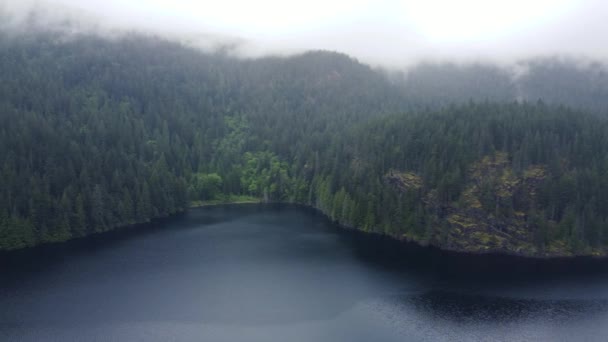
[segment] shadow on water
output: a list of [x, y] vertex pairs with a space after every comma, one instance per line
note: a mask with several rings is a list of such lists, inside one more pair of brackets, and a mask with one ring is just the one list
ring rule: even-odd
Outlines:
[[398, 307], [399, 311], [411, 312], [412, 309], [432, 320], [448, 322], [459, 325], [501, 322], [503, 324], [532, 321], [539, 319], [554, 325], [569, 321], [594, 319], [605, 316], [608, 312], [608, 259], [587, 257], [552, 259], [539, 259], [502, 255], [476, 255], [443, 251], [433, 247], [424, 247], [413, 243], [398, 241], [386, 236], [347, 230], [342, 233], [349, 241], [358, 260], [375, 269], [382, 269], [389, 273], [400, 275], [404, 283], [417, 279], [422, 281], [421, 290], [384, 298], [386, 306]]
[[[63, 262], [66, 257], [76, 258], [80, 255], [91, 255], [109, 248], [113, 248], [118, 244], [128, 242], [132, 240], [141, 239], [147, 236], [166, 233], [170, 230], [181, 229], [191, 229], [203, 226], [209, 226], [229, 222], [237, 218], [242, 218], [265, 210], [264, 206], [259, 204], [239, 204], [237, 205], [219, 205], [193, 209], [164, 218], [159, 218], [147, 223], [136, 224], [105, 232], [95, 234], [61, 243], [43, 245], [15, 251], [5, 252], [0, 251], [0, 272], [23, 273], [29, 273], [47, 269], [55, 264]], [[229, 214], [234, 211], [238, 211], [238, 216]], [[167, 229], [168, 225], [173, 228]]]
[[[320, 334], [331, 330], [348, 337], [340, 340], [357, 340], [362, 332], [382, 337], [390, 323], [396, 331], [407, 331], [415, 339], [438, 340], [451, 335], [456, 340], [510, 340], [477, 337], [503, 337], [505, 327], [530, 327], [541, 321], [537, 330], [525, 331], [531, 335], [509, 335], [514, 340], [546, 340], [554, 328], [562, 326], [576, 334], [589, 337], [594, 333], [608, 333], [604, 328], [589, 328], [578, 323], [605, 325], [608, 315], [608, 260], [588, 258], [545, 260], [496, 255], [472, 255], [453, 253], [339, 227], [313, 209], [292, 205], [269, 205], [254, 204], [205, 207], [154, 222], [73, 241], [0, 255], [0, 307], [0, 340], [3, 330], [20, 336], [39, 326], [35, 336], [45, 336], [47, 326], [75, 328], [81, 334], [97, 329], [120, 341], [130, 334], [117, 328], [121, 324], [156, 325], [170, 335], [179, 334], [183, 327], [201, 324], [240, 326], [265, 332], [268, 327], [281, 327], [286, 335], [311, 329]], [[108, 327], [119, 329], [108, 333]]]
[[432, 273], [446, 277], [473, 277], [480, 276], [481, 278], [546, 277], [576, 276], [585, 275], [608, 276], [608, 258], [582, 257], [546, 259], [520, 257], [507, 255], [487, 254], [470, 254], [445, 251], [431, 246], [425, 247], [415, 243], [400, 241], [384, 235], [365, 233], [348, 229], [343, 233], [354, 247], [357, 256], [361, 261], [392, 270], [406, 270], [411, 272]]
[[75, 257], [81, 254], [92, 254], [120, 243], [154, 234], [161, 234], [168, 231], [167, 226], [172, 226], [169, 230], [182, 229], [193, 229], [223, 223], [272, 210], [275, 212], [299, 210], [316, 217], [320, 222], [325, 221], [326, 231], [339, 235], [349, 246], [360, 261], [375, 267], [391, 271], [405, 271], [420, 274], [432, 274], [448, 278], [510, 279], [525, 277], [529, 279], [586, 276], [608, 277], [608, 258], [581, 257], [553, 259], [539, 259], [489, 254], [480, 255], [451, 252], [432, 247], [424, 247], [414, 243], [399, 241], [384, 235], [366, 233], [350, 229], [344, 229], [328, 222], [324, 215], [311, 208], [289, 204], [239, 204], [235, 205], [220, 205], [194, 209], [171, 217], [158, 219], [148, 223], [135, 225], [58, 244], [45, 245], [12, 252], [0, 252], [0, 270], [35, 270], [49, 265], [68, 255]]

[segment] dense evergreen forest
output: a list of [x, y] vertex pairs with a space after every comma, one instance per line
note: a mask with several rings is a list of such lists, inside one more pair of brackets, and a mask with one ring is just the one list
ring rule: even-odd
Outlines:
[[608, 107], [608, 76], [602, 64], [581, 65], [558, 59], [523, 61], [526, 72], [516, 77], [506, 68], [484, 65], [424, 64], [403, 75], [387, 75], [340, 53], [310, 52], [295, 56], [240, 59], [223, 52], [205, 52], [162, 39], [135, 34], [108, 39], [93, 35], [30, 32], [0, 34], [0, 250], [15, 249], [102, 232], [183, 211], [193, 203], [247, 200], [299, 203], [316, 207], [340, 224], [460, 251], [513, 253], [536, 256], [604, 254], [608, 245]]

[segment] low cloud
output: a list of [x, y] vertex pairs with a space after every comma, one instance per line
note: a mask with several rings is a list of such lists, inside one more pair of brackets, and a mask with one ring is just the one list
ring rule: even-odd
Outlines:
[[[68, 31], [87, 31], [110, 35], [133, 30], [151, 33], [187, 42], [204, 48], [229, 47], [237, 54], [254, 57], [270, 54], [288, 54], [313, 49], [333, 50], [349, 54], [367, 63], [388, 67], [402, 67], [421, 61], [488, 61], [508, 63], [518, 59], [551, 55], [579, 57], [602, 60], [608, 60], [608, 3], [599, 0], [577, 1], [513, 1], [512, 8], [499, 8], [505, 16], [504, 23], [493, 24], [493, 18], [480, 18], [483, 14], [493, 13], [487, 5], [472, 14], [483, 1], [464, 0], [460, 8], [438, 0], [431, 1], [436, 7], [415, 7], [417, 2], [389, 0], [373, 1], [358, 0], [330, 3], [319, 1], [306, 2], [262, 1], [254, 7], [253, 2], [229, 1], [224, 5], [208, 2], [153, 0], [148, 1], [86, 0], [5, 0], [0, 6], [0, 24], [3, 29], [55, 27]], [[533, 13], [522, 21], [516, 21], [524, 10]], [[545, 10], [556, 12], [551, 16], [545, 15]], [[562, 3], [558, 9], [553, 8], [557, 2]]]

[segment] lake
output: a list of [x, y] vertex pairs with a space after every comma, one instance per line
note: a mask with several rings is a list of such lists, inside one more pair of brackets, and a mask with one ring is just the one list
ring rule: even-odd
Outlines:
[[53, 246], [49, 246], [3, 255], [0, 260], [0, 339], [6, 341], [529, 341], [605, 341], [608, 337], [608, 269], [607, 262], [587, 259], [552, 261], [529, 260], [495, 256], [464, 256], [398, 242], [385, 238], [339, 228], [312, 210], [291, 205], [229, 205], [194, 209], [185, 214], [144, 226]]

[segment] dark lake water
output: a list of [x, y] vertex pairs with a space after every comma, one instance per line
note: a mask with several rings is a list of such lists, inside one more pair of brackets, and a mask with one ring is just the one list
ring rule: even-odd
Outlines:
[[339, 229], [314, 211], [292, 206], [237, 205], [202, 208], [146, 227], [2, 256], [0, 268], [0, 341], [516, 341], [608, 341], [608, 269], [605, 262], [586, 260], [545, 262], [486, 256], [465, 257], [407, 245], [379, 237]]

